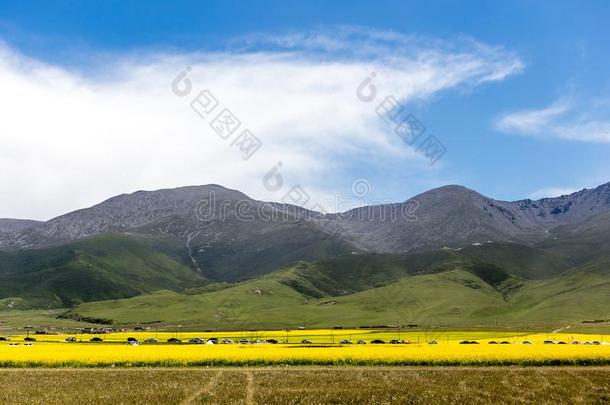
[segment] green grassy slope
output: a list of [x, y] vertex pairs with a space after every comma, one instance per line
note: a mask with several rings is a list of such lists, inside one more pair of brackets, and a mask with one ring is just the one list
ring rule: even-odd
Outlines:
[[524, 281], [550, 278], [568, 269], [569, 265], [555, 256], [541, 250], [517, 244], [494, 243], [481, 246], [471, 247], [458, 251], [445, 250], [406, 255], [373, 254], [365, 255], [351, 255], [322, 260], [312, 263], [300, 263], [290, 268], [285, 282], [296, 290], [313, 296], [344, 295], [386, 285], [407, 276], [440, 273], [457, 269], [465, 270], [475, 275], [505, 296], [512, 294]]
[[563, 274], [559, 277], [553, 279], [528, 284], [514, 295], [512, 300], [514, 304], [511, 312], [506, 316], [527, 320], [544, 319], [561, 323], [568, 323], [575, 320], [604, 319], [610, 319], [610, 260], [597, 261]]
[[[300, 260], [313, 261], [321, 258], [348, 254], [355, 249], [341, 240], [318, 230], [307, 224], [290, 223], [282, 227], [275, 227], [268, 232], [263, 232], [243, 238], [237, 238], [229, 243], [212, 243], [192, 253], [202, 269], [206, 277], [212, 280], [234, 282], [250, 279], [275, 271], [280, 268]], [[239, 225], [248, 227], [249, 223], [243, 223]]]
[[295, 321], [295, 314], [289, 310], [299, 308], [307, 303], [307, 298], [271, 276], [242, 283], [233, 287], [203, 294], [190, 295], [169, 291], [161, 291], [128, 299], [89, 303], [81, 305], [71, 312], [84, 316], [93, 316], [97, 318], [112, 319], [125, 323], [131, 323], [192, 324], [203, 325], [207, 328], [222, 328], [247, 329], [255, 327], [268, 327], [286, 325]]
[[[156, 321], [160, 324], [181, 324], [213, 329], [247, 329], [295, 327], [305, 325], [309, 327], [356, 326], [372, 326], [392, 324], [408, 324], [465, 327], [476, 325], [563, 325], [590, 319], [605, 319], [610, 317], [610, 285], [608, 281], [607, 264], [601, 263], [543, 280], [522, 280], [500, 270], [500, 277], [491, 277], [488, 273], [495, 268], [483, 264], [484, 272], [470, 263], [453, 262], [453, 268], [445, 261], [440, 272], [406, 274], [394, 281], [385, 280], [382, 286], [363, 288], [356, 292], [347, 291], [344, 281], [350, 278], [343, 272], [330, 276], [323, 266], [302, 263], [286, 270], [235, 285], [218, 291], [189, 295], [167, 292], [108, 302], [97, 302], [80, 305], [72, 312], [86, 316], [104, 318], [130, 324]], [[381, 256], [382, 263], [395, 263], [388, 257]], [[386, 273], [395, 276], [398, 272], [395, 268]]]
[[[320, 327], [401, 324], [464, 326], [505, 324], [509, 325], [550, 324], [559, 326], [584, 320], [610, 318], [609, 260], [598, 258], [571, 271], [568, 260], [555, 251], [509, 243], [489, 243], [457, 250], [443, 250], [406, 255], [372, 254], [349, 254], [312, 262], [298, 262], [271, 273], [237, 283], [211, 283], [184, 264], [185, 258], [167, 252], [177, 251], [179, 247], [128, 236], [107, 235], [51, 249], [0, 254], [0, 308], [61, 307], [77, 306], [68, 313], [75, 318], [106, 319], [125, 324], [146, 323], [194, 325], [212, 329], [247, 329], [293, 327], [303, 325]], [[241, 258], [233, 259], [227, 254], [223, 260], [238, 260], [229, 267], [229, 274], [240, 274]], [[263, 263], [274, 255], [268, 252], [261, 252]], [[324, 244], [314, 243], [310, 247], [319, 249]]]
[[489, 263], [493, 263], [500, 266], [512, 274], [527, 279], [542, 279], [555, 276], [567, 270], [571, 267], [571, 262], [561, 255], [535, 247], [531, 247], [519, 244], [502, 242], [483, 244], [482, 246], [469, 246], [460, 251], [462, 255], [481, 262]]
[[0, 298], [4, 306], [33, 307], [66, 307], [89, 301], [95, 301], [132, 296], [161, 289], [172, 289], [179, 290], [204, 284], [203, 278], [186, 266], [171, 258], [152, 249], [144, 242], [127, 236], [107, 235], [93, 238], [55, 248], [14, 253], [0, 253]]

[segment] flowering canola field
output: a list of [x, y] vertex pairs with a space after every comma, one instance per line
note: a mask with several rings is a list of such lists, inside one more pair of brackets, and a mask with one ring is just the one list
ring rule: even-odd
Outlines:
[[[370, 339], [394, 339], [398, 337], [397, 331], [365, 332], [359, 330], [334, 332], [320, 330], [314, 331], [268, 332], [256, 333], [257, 340], [272, 337], [287, 343], [273, 344], [225, 344], [209, 345], [164, 343], [169, 337], [178, 337], [184, 342], [194, 337], [206, 339], [212, 337], [237, 339], [254, 337], [250, 332], [216, 333], [159, 333], [151, 332], [100, 334], [105, 343], [89, 343], [90, 335], [78, 335], [81, 342], [65, 343], [65, 338], [71, 335], [36, 336], [37, 340], [30, 346], [24, 345], [23, 336], [11, 337], [12, 346], [7, 342], [0, 342], [0, 367], [107, 367], [268, 365], [610, 365], [610, 345], [602, 343], [597, 345], [582, 343], [593, 341], [602, 342], [603, 336], [595, 335], [507, 333], [481, 332], [447, 332], [433, 336], [438, 344], [429, 344], [430, 335], [419, 332], [402, 333], [399, 338], [411, 344], [370, 344]], [[128, 337], [134, 337], [141, 341], [153, 337], [161, 343], [132, 346], [125, 344]], [[366, 339], [368, 344], [337, 344], [340, 340], [350, 338], [355, 339]], [[544, 344], [544, 340], [562, 341], [567, 344]], [[459, 344], [464, 339], [474, 340], [480, 344]], [[487, 344], [491, 340], [508, 342], [510, 344]], [[308, 338], [312, 344], [300, 344], [301, 338]], [[581, 344], [571, 344], [576, 340]], [[531, 344], [522, 344], [528, 340]]]

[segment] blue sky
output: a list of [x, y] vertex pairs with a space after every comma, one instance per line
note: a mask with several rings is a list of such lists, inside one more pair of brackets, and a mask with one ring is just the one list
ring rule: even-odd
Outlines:
[[[0, 127], [11, 154], [0, 155], [0, 164], [15, 173], [14, 180], [3, 179], [0, 192], [16, 198], [0, 206], [0, 217], [18, 216], [44, 219], [125, 191], [215, 182], [239, 188], [258, 198], [278, 200], [285, 196], [265, 189], [258, 179], [281, 160], [287, 188], [298, 183], [312, 195], [308, 205], [336, 194], [349, 195], [355, 179], [366, 179], [371, 189], [363, 199], [367, 202], [403, 200], [430, 188], [455, 182], [502, 200], [546, 196], [610, 182], [610, 51], [610, 3], [602, 1], [511, 1], [425, 1], [205, 1], [139, 2], [3, 1], [0, 7], [0, 38], [4, 43], [4, 75], [15, 92], [1, 96], [10, 116], [30, 116], [44, 107], [14, 99], [30, 92], [33, 99], [59, 100], [55, 108], [67, 109], [74, 104], [84, 106], [79, 117], [86, 117], [94, 106], [104, 113], [99, 116], [122, 123], [121, 127], [104, 129], [76, 117], [65, 130], [60, 120], [24, 127], [25, 119]], [[230, 146], [209, 134], [207, 144], [182, 135], [197, 125], [187, 104], [178, 105], [174, 94], [161, 92], [184, 67], [193, 65], [195, 87], [210, 89], [264, 140], [265, 153], [247, 163], [229, 153]], [[413, 148], [400, 142], [369, 107], [338, 97], [324, 104], [330, 93], [324, 92], [338, 82], [336, 94], [349, 93], [351, 84], [340, 81], [354, 72], [353, 90], [371, 69], [379, 73], [379, 93], [395, 95], [448, 150], [435, 165], [427, 165]], [[428, 66], [435, 72], [429, 83], [414, 83], [418, 74], [399, 72], [425, 57], [431, 49], [435, 56]], [[156, 122], [153, 129], [138, 115], [145, 104], [152, 115], [167, 117], [168, 127]], [[315, 79], [324, 75], [318, 94], [291, 83]], [[455, 54], [482, 67], [464, 74]], [[267, 98], [251, 82], [275, 83]], [[118, 99], [130, 113], [116, 116], [109, 111]], [[31, 145], [41, 145], [39, 128], [52, 143], [38, 151]], [[156, 160], [140, 157], [130, 147], [148, 151]], [[147, 104], [152, 97], [168, 97], [167, 104]], [[74, 188], [80, 196], [68, 199], [61, 197]], [[272, 107], [259, 111], [249, 105], [267, 103]], [[438, 81], [455, 73], [456, 79], [437, 86]], [[88, 140], [69, 138], [72, 130]], [[125, 143], [118, 151], [107, 144]], [[201, 149], [201, 160], [190, 153]], [[358, 124], [371, 132], [360, 134]], [[294, 81], [281, 79], [295, 73]], [[27, 158], [18, 154], [27, 149]]]

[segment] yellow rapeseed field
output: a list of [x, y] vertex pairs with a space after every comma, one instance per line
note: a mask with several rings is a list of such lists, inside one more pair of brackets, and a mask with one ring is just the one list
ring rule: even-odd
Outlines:
[[[12, 343], [21, 343], [11, 347], [8, 342], [0, 342], [0, 367], [20, 367], [43, 366], [47, 367], [178, 366], [230, 365], [288, 365], [325, 364], [348, 365], [510, 365], [610, 364], [610, 344], [582, 344], [586, 341], [600, 341], [601, 336], [562, 334], [533, 334], [519, 333], [501, 334], [490, 332], [448, 332], [434, 336], [438, 344], [430, 344], [423, 338], [428, 336], [422, 332], [401, 333], [401, 339], [410, 340], [412, 344], [370, 344], [370, 339], [392, 339], [397, 337], [397, 332], [345, 331], [335, 334], [327, 330], [314, 331], [270, 332], [256, 333], [257, 339], [286, 336], [290, 343], [270, 344], [220, 344], [216, 345], [162, 344], [167, 338], [179, 336], [183, 342], [193, 337], [201, 337], [205, 339], [212, 337], [237, 339], [251, 337], [252, 332], [216, 333], [167, 333], [143, 332], [100, 335], [105, 343], [88, 343], [91, 335], [78, 335], [82, 342], [67, 343], [63, 342], [68, 335], [39, 336], [32, 346], [25, 346], [23, 336], [10, 338]], [[133, 347], [125, 343], [128, 337], [134, 337], [141, 341], [151, 337], [157, 339], [161, 344], [142, 344]], [[337, 344], [337, 341], [350, 337], [354, 339], [366, 338], [367, 344]], [[302, 337], [312, 338], [313, 344], [299, 344]], [[479, 344], [459, 344], [464, 339], [476, 340]], [[544, 344], [545, 340], [562, 341], [567, 344]], [[492, 340], [509, 342], [509, 344], [488, 344]], [[522, 344], [526, 340], [533, 344]], [[576, 340], [581, 344], [571, 344]]]

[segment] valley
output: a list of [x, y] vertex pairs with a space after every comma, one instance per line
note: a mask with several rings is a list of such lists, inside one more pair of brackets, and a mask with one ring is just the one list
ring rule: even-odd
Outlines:
[[[427, 225], [395, 214], [400, 205], [364, 207], [344, 214], [319, 214], [299, 207], [252, 200], [240, 193], [217, 186], [191, 187], [119, 196], [90, 209], [78, 211], [45, 223], [8, 221], [1, 234], [4, 248], [0, 253], [0, 313], [9, 319], [11, 311], [49, 311], [60, 319], [47, 321], [48, 325], [92, 323], [116, 326], [152, 325], [162, 328], [177, 325], [193, 328], [220, 330], [350, 327], [390, 325], [420, 329], [439, 328], [512, 328], [530, 330], [553, 329], [594, 320], [610, 320], [610, 242], [610, 188], [606, 185], [555, 199], [511, 203], [494, 201], [462, 187], [442, 187], [412, 198], [419, 206], [417, 213], [430, 215]], [[200, 198], [215, 209], [201, 222]], [[248, 206], [253, 216], [246, 222], [237, 206]], [[274, 215], [261, 216], [266, 209]]]

